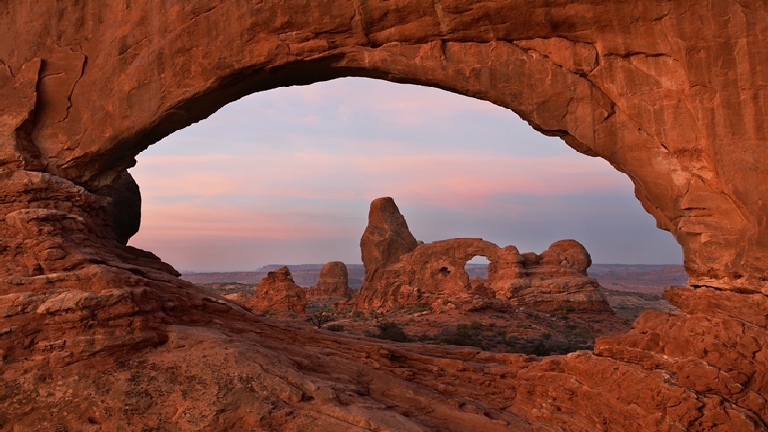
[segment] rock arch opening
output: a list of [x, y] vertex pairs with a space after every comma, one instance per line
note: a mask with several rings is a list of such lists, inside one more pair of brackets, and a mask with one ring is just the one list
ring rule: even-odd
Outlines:
[[[669, 236], [653, 228], [650, 219], [631, 197], [631, 184], [601, 160], [582, 157], [555, 139], [542, 136], [505, 109], [435, 89], [358, 78], [331, 81], [255, 94], [222, 109], [213, 117], [174, 134], [138, 156], [138, 165], [131, 171], [142, 187], [144, 203], [143, 227], [131, 244], [154, 251], [182, 270], [207, 271], [251, 270], [266, 264], [322, 263], [332, 259], [359, 263], [358, 243], [370, 199], [392, 194], [408, 212], [411, 223], [426, 241], [454, 237], [483, 237], [502, 244], [515, 244], [526, 250], [543, 250], [556, 239], [576, 237], [585, 243], [598, 260], [609, 256], [628, 263], [679, 263], [679, 250]], [[650, 238], [656, 241], [628, 249], [625, 244], [638, 244]]]
[[[766, 3], [752, 0], [649, 2], [398, 1], [378, 2], [328, 1], [60, 2], [43, 9], [36, 2], [9, 0], [0, 15], [0, 26], [16, 37], [0, 39], [0, 150], [3, 326], [0, 349], [7, 388], [4, 425], [29, 430], [41, 424], [76, 430], [87, 419], [121, 428], [190, 428], [188, 412], [195, 412], [195, 427], [214, 430], [243, 421], [259, 430], [288, 422], [296, 430], [313, 423], [331, 430], [347, 427], [356, 414], [378, 429], [532, 430], [536, 428], [595, 430], [766, 430], [766, 339], [768, 244], [768, 166], [764, 37], [768, 23]], [[278, 86], [311, 83], [346, 76], [363, 76], [439, 87], [508, 107], [545, 134], [559, 136], [580, 152], [604, 158], [631, 178], [642, 206], [681, 244], [691, 287], [668, 292], [680, 312], [644, 314], [629, 334], [598, 340], [593, 350], [548, 361], [478, 355], [476, 351], [372, 349], [356, 341], [272, 326], [181, 281], [154, 256], [123, 245], [133, 222], [117, 217], [137, 205], [123, 172], [142, 149], [245, 95]], [[187, 410], [171, 418], [155, 396], [177, 387], [196, 395], [183, 401]], [[45, 394], [68, 394], [67, 410], [55, 410]], [[316, 361], [330, 350], [345, 366]], [[381, 369], [396, 363], [398, 373]], [[148, 410], [123, 410], [131, 404]], [[260, 332], [243, 328], [258, 323]]]
[[488, 280], [488, 268], [490, 261], [487, 256], [478, 255], [471, 258], [465, 265], [465, 270], [470, 277], [471, 278], [478, 278], [484, 280]]

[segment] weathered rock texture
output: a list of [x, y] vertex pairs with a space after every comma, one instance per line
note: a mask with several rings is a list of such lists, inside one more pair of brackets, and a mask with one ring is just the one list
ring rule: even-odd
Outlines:
[[342, 301], [351, 299], [354, 293], [349, 286], [349, 279], [347, 267], [343, 262], [333, 261], [325, 264], [320, 272], [319, 279], [316, 285], [310, 288], [307, 292], [308, 299], [317, 300]]
[[367, 279], [379, 269], [388, 267], [398, 261], [401, 256], [415, 249], [418, 243], [408, 228], [407, 223], [393, 199], [389, 197], [377, 198], [371, 203], [368, 218], [368, 224], [360, 241], [361, 255]]
[[[22, 430], [234, 429], [333, 430], [689, 430], [740, 431], [767, 430], [768, 333], [766, 329], [768, 249], [768, 129], [765, 124], [768, 95], [768, 5], [760, 0], [680, 1], [367, 1], [270, 1], [56, 2], [44, 5], [26, 0], [6, 0], [0, 8], [0, 46], [0, 246], [2, 250], [0, 288], [1, 421], [4, 428]], [[668, 293], [679, 312], [645, 313], [628, 336], [598, 340], [594, 353], [583, 352], [539, 361], [518, 356], [403, 345], [395, 346], [267, 323], [225, 301], [200, 293], [152, 255], [122, 245], [137, 225], [136, 198], [124, 174], [136, 154], [166, 135], [203, 118], [225, 104], [255, 91], [355, 75], [438, 87], [508, 107], [544, 134], [559, 136], [577, 151], [603, 158], [628, 175], [644, 208], [681, 244], [691, 287]], [[118, 209], [134, 209], [124, 220]]]
[[[520, 254], [514, 245], [503, 248], [479, 238], [461, 238], [418, 244], [415, 240], [406, 244], [401, 239], [413, 239], [403, 216], [391, 198], [380, 198], [372, 202], [369, 214], [369, 223], [361, 239], [362, 257], [366, 272], [366, 279], [354, 299], [355, 309], [387, 311], [419, 303], [431, 305], [434, 310], [452, 309], [473, 310], [487, 307], [506, 308], [513, 306], [530, 308], [549, 313], [560, 309], [596, 313], [613, 313], [596, 280], [587, 276], [586, 270], [591, 264], [591, 257], [583, 246], [575, 240], [562, 240], [554, 243], [540, 255], [533, 253]], [[469, 277], [465, 269], [467, 262], [478, 255], [489, 259], [487, 280]], [[371, 258], [386, 256], [387, 260]]]
[[267, 276], [260, 281], [255, 290], [254, 295], [244, 304], [256, 312], [268, 310], [271, 311], [289, 311], [299, 313], [304, 313], [307, 301], [307, 290], [295, 283], [287, 266], [283, 266], [275, 270], [268, 272]]

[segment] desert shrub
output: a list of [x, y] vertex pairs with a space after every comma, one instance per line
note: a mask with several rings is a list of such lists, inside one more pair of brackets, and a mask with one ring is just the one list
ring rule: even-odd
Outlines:
[[564, 354], [580, 350], [588, 350], [593, 348], [593, 345], [575, 343], [553, 338], [547, 339], [543, 338], [525, 338], [513, 336], [506, 341], [507, 352], [541, 356]]
[[335, 318], [335, 314], [329, 310], [322, 310], [311, 313], [306, 319], [306, 320], [314, 325], [318, 328], [322, 328], [326, 324], [331, 321]]
[[541, 341], [540, 341], [534, 345], [529, 353], [538, 356], [546, 356], [550, 354], [551, 350]]
[[556, 311], [560, 317], [560, 318], [565, 319], [567, 319], [569, 314], [576, 311], [576, 309], [574, 305], [570, 303], [561, 303], [556, 307]]
[[329, 326], [328, 324], [327, 330], [338, 332], [344, 331], [344, 326], [340, 324], [330, 324]]
[[486, 347], [486, 343], [484, 339], [482, 324], [474, 320], [471, 324], [459, 324], [454, 328], [444, 328], [437, 337], [437, 342], [443, 344], [465, 346], [472, 346], [480, 348]]
[[417, 337], [416, 340], [419, 342], [429, 342], [434, 340], [434, 336], [427, 333], [423, 333]]
[[474, 331], [480, 331], [484, 329], [484, 325], [480, 322], [476, 320], [472, 320], [468, 326], [468, 328]]
[[591, 333], [588, 329], [577, 326], [577, 325], [570, 324], [566, 326], [566, 329], [563, 334], [564, 337], [569, 340], [577, 340], [586, 341], [592, 339], [593, 337]]
[[352, 311], [351, 319], [354, 321], [359, 321], [364, 320], [366, 319], [365, 314], [363, 311], [357, 310], [353, 312]]
[[373, 336], [377, 338], [399, 342], [408, 342], [408, 337], [404, 330], [397, 323], [389, 322], [384, 322], [377, 325], [379, 332]]

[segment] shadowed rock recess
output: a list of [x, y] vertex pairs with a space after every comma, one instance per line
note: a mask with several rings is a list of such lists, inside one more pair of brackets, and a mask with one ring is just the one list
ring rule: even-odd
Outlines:
[[[768, 107], [768, 4], [758, 0], [680, 1], [508, 0], [273, 1], [51, 2], [5, 0], [0, 11], [0, 59], [0, 269], [0, 371], [0, 426], [10, 430], [50, 430], [511, 431], [597, 431], [752, 431], [768, 429], [768, 283], [768, 131], [765, 120]], [[662, 229], [670, 231], [682, 247], [690, 286], [666, 293], [679, 312], [644, 312], [627, 335], [598, 339], [594, 351], [545, 358], [488, 353], [466, 348], [396, 344], [276, 323], [259, 317], [178, 279], [175, 271], [152, 254], [124, 245], [139, 223], [140, 193], [125, 171], [144, 148], [245, 95], [275, 87], [310, 83], [346, 76], [361, 76], [437, 87], [510, 108], [543, 134], [558, 136], [580, 153], [604, 158], [634, 182], [636, 196]]]

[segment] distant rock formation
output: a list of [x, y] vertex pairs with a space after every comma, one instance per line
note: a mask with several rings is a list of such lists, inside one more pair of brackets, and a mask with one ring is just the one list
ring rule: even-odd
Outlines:
[[379, 269], [388, 267], [397, 262], [402, 255], [412, 251], [417, 247], [418, 243], [408, 228], [406, 221], [391, 197], [382, 197], [374, 200], [371, 204], [368, 219], [368, 224], [360, 241], [361, 255], [367, 279]]
[[587, 270], [591, 264], [591, 258], [584, 246], [575, 240], [569, 239], [558, 241], [550, 245], [548, 249], [538, 255], [531, 253], [522, 254], [523, 276], [518, 280], [505, 280], [502, 275], [493, 276], [493, 271], [489, 272], [489, 278], [497, 296], [505, 297], [518, 304], [528, 306], [541, 311], [575, 310], [580, 311], [613, 313], [604, 295], [599, 289], [599, 284], [596, 279], [587, 276]]
[[343, 262], [337, 261], [332, 261], [325, 264], [321, 270], [317, 284], [309, 289], [307, 293], [308, 298], [314, 300], [326, 300], [339, 301], [351, 299], [354, 293], [349, 286], [348, 268]]
[[283, 266], [274, 271], [270, 271], [265, 278], [261, 280], [256, 288], [254, 295], [244, 304], [255, 311], [262, 311], [268, 309], [274, 311], [290, 311], [298, 313], [304, 313], [307, 301], [306, 290], [295, 283], [288, 268], [289, 267]]
[[[426, 303], [439, 310], [457, 308], [465, 310], [493, 307], [519, 306], [549, 312], [561, 309], [573, 311], [613, 313], [596, 280], [587, 276], [586, 270], [591, 264], [591, 259], [585, 248], [575, 240], [562, 240], [554, 243], [540, 255], [533, 253], [520, 254], [514, 245], [503, 248], [479, 238], [460, 238], [417, 244], [392, 198], [382, 198], [372, 201], [368, 225], [361, 240], [363, 260], [367, 277], [354, 302], [355, 308], [366, 310], [388, 310], [418, 303]], [[488, 279], [470, 278], [465, 270], [465, 264], [475, 256], [483, 256], [489, 260]]]

